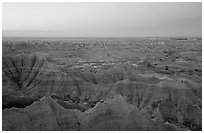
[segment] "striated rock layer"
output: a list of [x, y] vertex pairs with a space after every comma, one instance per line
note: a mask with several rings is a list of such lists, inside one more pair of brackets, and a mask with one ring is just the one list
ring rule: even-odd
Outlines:
[[162, 79], [154, 78], [147, 78], [141, 77], [129, 67], [117, 66], [104, 71], [93, 74], [85, 72], [83, 73], [77, 72], [64, 73], [60, 71], [52, 64], [48, 63], [44, 57], [39, 55], [30, 55], [22, 54], [15, 57], [9, 57], [3, 58], [3, 95], [2, 99], [3, 109], [3, 130], [202, 130], [202, 87], [195, 82], [182, 78]]
[[[116, 95], [113, 99], [109, 99], [102, 103], [97, 104], [94, 108], [88, 110], [83, 113], [77, 110], [65, 109], [55, 102], [52, 98], [48, 97], [44, 97], [38, 102], [34, 103], [28, 107], [21, 109], [14, 108], [7, 110], [7, 109], [3, 111], [3, 130], [105, 130], [116, 130], [114, 131], [123, 130], [159, 130], [154, 121], [149, 117], [147, 113], [139, 110], [133, 105], [127, 103], [120, 95]], [[164, 126], [164, 130], [165, 130], [165, 123]]]

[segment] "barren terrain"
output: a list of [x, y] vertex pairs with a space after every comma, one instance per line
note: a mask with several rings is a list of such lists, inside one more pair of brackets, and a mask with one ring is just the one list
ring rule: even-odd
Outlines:
[[65, 130], [84, 131], [95, 130], [104, 131], [112, 130], [116, 131], [125, 130], [202, 130], [202, 38], [3, 38], [2, 53], [2, 106], [3, 110], [2, 115], [2, 122], [3, 130]]

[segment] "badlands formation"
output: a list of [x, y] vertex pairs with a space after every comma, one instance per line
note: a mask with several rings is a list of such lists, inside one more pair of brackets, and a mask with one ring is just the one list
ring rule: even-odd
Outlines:
[[202, 52], [201, 50], [202, 40], [198, 38], [187, 38], [186, 40], [171, 38], [87, 38], [74, 38], [62, 40], [47, 40], [41, 38], [37, 40], [13, 40], [3, 39], [2, 80], [2, 129], [5, 131], [20, 131], [24, 130], [41, 131], [55, 130], [60, 131], [88, 131], [92, 130], [97, 131], [145, 131], [149, 130], [164, 131], [169, 131], [202, 130]]

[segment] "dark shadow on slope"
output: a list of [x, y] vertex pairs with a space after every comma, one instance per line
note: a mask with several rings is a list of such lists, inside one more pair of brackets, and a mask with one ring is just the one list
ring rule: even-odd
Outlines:
[[37, 100], [32, 98], [26, 97], [21, 97], [9, 95], [5, 95], [3, 96], [2, 97], [2, 109], [11, 108], [13, 107], [18, 108], [25, 108], [25, 107], [30, 105], [35, 101]]

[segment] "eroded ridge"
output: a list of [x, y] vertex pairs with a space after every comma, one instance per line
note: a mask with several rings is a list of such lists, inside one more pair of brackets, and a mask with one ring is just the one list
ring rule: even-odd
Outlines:
[[111, 68], [103, 72], [92, 74], [86, 72], [72, 73], [65, 73], [58, 70], [54, 65], [49, 63], [44, 57], [34, 54], [30, 55], [24, 54], [13, 57], [9, 57], [3, 58], [3, 110], [3, 130], [202, 130], [202, 88], [200, 84], [190, 80], [182, 78], [167, 78], [142, 76], [134, 73], [134, 70], [127, 66], [123, 67], [122, 65]]

